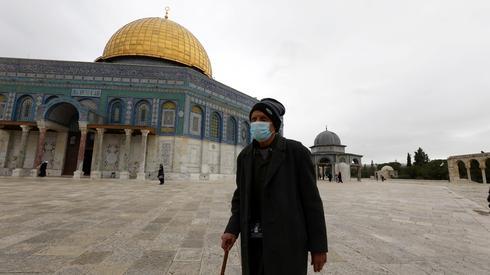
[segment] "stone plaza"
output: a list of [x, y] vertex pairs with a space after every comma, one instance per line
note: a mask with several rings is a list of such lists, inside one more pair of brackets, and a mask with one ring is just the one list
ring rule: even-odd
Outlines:
[[[197, 182], [169, 181], [162, 186], [153, 181], [97, 180], [62, 178], [6, 178], [0, 178], [0, 274], [7, 274], [205, 274], [219, 274], [223, 253], [220, 247], [220, 237], [229, 216], [229, 205], [234, 186], [233, 182]], [[319, 181], [318, 185], [325, 206], [329, 243], [328, 264], [322, 274], [490, 274], [490, 217], [486, 201], [488, 185], [471, 183], [459, 184], [444, 182], [410, 181], [390, 181], [380, 182], [364, 180], [341, 184]], [[241, 274], [238, 243], [230, 253], [226, 274]]]

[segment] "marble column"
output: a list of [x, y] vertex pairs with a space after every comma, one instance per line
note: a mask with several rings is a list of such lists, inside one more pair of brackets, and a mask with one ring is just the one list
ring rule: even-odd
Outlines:
[[102, 157], [103, 151], [103, 140], [105, 128], [97, 128], [97, 141], [95, 153], [95, 161], [94, 165], [95, 170], [91, 171], [91, 178], [94, 179], [100, 179], [102, 176], [102, 165], [103, 161]]
[[38, 168], [41, 163], [43, 159], [44, 153], [44, 148], [46, 135], [47, 129], [46, 127], [42, 127], [38, 126], [39, 132], [38, 142], [37, 147], [36, 154], [33, 167], [31, 171], [31, 176], [33, 177], [37, 177], [38, 173]]
[[125, 145], [124, 156], [122, 162], [122, 169], [120, 172], [120, 179], [129, 179], [129, 156], [131, 152], [131, 139], [133, 130], [131, 129], [124, 129], [125, 133]]
[[73, 178], [80, 179], [83, 174], [83, 167], [84, 157], [86, 145], [87, 131], [89, 130], [85, 127], [80, 127], [80, 131], [81, 133], [79, 147], [77, 158], [77, 169], [74, 173]]
[[139, 171], [137, 174], [137, 179], [140, 180], [145, 180], [146, 178], [145, 170], [146, 162], [147, 141], [149, 131], [150, 130], [141, 130], [142, 136], [140, 149], [142, 150], [141, 155], [139, 170]]
[[19, 154], [18, 154], [16, 163], [16, 167], [13, 171], [11, 175], [17, 177], [22, 176], [25, 157], [28, 137], [31, 127], [26, 125], [21, 125], [22, 131]]

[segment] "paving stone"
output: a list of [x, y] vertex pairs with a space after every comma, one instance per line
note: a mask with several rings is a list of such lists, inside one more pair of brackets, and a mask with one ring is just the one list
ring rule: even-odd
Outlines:
[[[234, 182], [168, 182], [163, 188], [151, 182], [104, 180], [95, 181], [49, 178], [41, 179], [0, 177], [0, 273], [83, 274], [218, 274], [221, 267], [223, 252], [220, 246], [220, 237], [230, 216], [230, 200], [235, 187]], [[378, 182], [366, 180], [359, 182], [347, 182], [343, 184], [319, 182], [319, 190], [324, 202], [330, 249], [326, 269], [317, 274], [490, 274], [490, 237], [490, 217], [480, 214], [490, 212], [484, 202], [488, 193], [488, 185], [476, 184], [450, 184], [446, 182], [408, 181], [392, 181]], [[230, 252], [226, 274], [241, 274], [239, 240]], [[314, 274], [309, 266], [307, 274]], [[36, 196], [32, 196], [32, 190], [36, 190]]]
[[175, 251], [146, 251], [140, 259], [139, 259], [128, 269], [127, 274], [165, 274], [169, 268], [175, 255]]
[[97, 252], [90, 251], [84, 253], [77, 258], [72, 262], [72, 264], [79, 265], [93, 264], [97, 264], [101, 262], [107, 257], [113, 253], [111, 252], [103, 252], [95, 251]]
[[185, 248], [180, 248], [177, 252], [176, 257], [175, 255], [174, 261], [199, 261], [199, 263], [202, 259], [203, 249]]

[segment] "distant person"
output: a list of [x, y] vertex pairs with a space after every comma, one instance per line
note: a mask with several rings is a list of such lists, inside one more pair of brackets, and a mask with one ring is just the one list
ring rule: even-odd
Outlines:
[[39, 177], [44, 177], [46, 176], [46, 172], [48, 163], [48, 161], [43, 161], [40, 166], [39, 169]]
[[487, 198], [487, 202], [489, 203], [489, 209], [490, 207], [490, 188], [489, 190], [489, 194]]
[[332, 174], [330, 173], [328, 173], [328, 177], [327, 175], [329, 182], [332, 182]]
[[240, 235], [242, 275], [307, 275], [308, 251], [311, 255], [311, 263], [315, 272], [321, 271], [327, 260], [327, 239], [325, 219], [322, 200], [319, 193], [316, 182], [315, 168], [311, 160], [310, 151], [299, 142], [287, 139], [280, 135], [281, 117], [285, 112], [284, 106], [276, 100], [267, 98], [255, 104], [249, 114], [251, 135], [254, 141], [241, 151], [237, 159], [236, 188], [231, 201], [231, 217], [221, 238], [223, 250], [229, 251]]
[[340, 171], [338, 174], [338, 181], [339, 183], [343, 183], [342, 179], [342, 175]]
[[164, 169], [162, 164], [160, 164], [158, 172], [158, 178], [160, 182], [160, 185], [163, 185], [164, 183]]
[[385, 178], [382, 174], [381, 177], [382, 182], [386, 181], [385, 180]]

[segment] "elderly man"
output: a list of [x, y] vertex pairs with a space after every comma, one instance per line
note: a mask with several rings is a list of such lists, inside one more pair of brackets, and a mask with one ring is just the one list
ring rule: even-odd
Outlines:
[[281, 126], [281, 118], [285, 112], [284, 106], [277, 100], [266, 98], [254, 105], [249, 116], [253, 142], [241, 151], [237, 160], [236, 188], [231, 203], [231, 216], [222, 238], [222, 248], [229, 252], [239, 234], [241, 239], [242, 273], [246, 275], [257, 275], [261, 274], [274, 275], [299, 275], [307, 273], [308, 250], [311, 254], [312, 264], [315, 272], [320, 272], [327, 260], [327, 239], [323, 205], [316, 184], [316, 177], [309, 150], [300, 143], [283, 137], [278, 134]]

